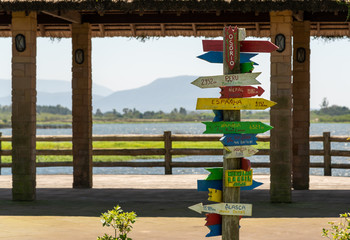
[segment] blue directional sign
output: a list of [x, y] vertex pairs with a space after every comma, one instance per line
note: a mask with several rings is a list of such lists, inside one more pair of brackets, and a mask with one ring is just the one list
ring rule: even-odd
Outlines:
[[206, 236], [207, 237], [219, 236], [222, 235], [222, 224], [218, 224], [214, 225], [206, 226], [208, 227], [210, 231]]
[[[211, 63], [223, 63], [223, 52], [215, 51], [210, 51], [208, 52], [196, 57], [206, 61], [207, 61]], [[240, 63], [242, 63], [253, 62], [249, 59], [257, 55], [259, 54], [247, 53], [240, 53]], [[254, 62], [254, 65], [258, 65], [258, 64]]]
[[[210, 191], [207, 189], [211, 188], [219, 190], [222, 190], [223, 188], [223, 181], [221, 180], [197, 180], [197, 190], [200, 191]], [[262, 185], [263, 183], [253, 180], [252, 183], [252, 185], [243, 187], [240, 187], [240, 190], [252, 190]]]
[[213, 110], [213, 111], [215, 115], [214, 120], [213, 118], [213, 122], [216, 122], [223, 121], [223, 110]]
[[221, 143], [225, 146], [234, 146], [253, 145], [257, 145], [256, 140], [257, 142], [257, 134], [224, 134], [224, 135], [220, 140]]

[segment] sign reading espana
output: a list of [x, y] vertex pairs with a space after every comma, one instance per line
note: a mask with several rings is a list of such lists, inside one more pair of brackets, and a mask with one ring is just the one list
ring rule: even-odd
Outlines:
[[261, 98], [206, 98], [198, 98], [197, 101], [196, 109], [199, 110], [242, 110], [246, 109], [253, 110], [263, 110], [273, 106], [277, 103], [272, 101]]
[[248, 186], [252, 185], [252, 182], [253, 170], [248, 171], [240, 170], [227, 170], [225, 173], [225, 186], [228, 187], [237, 187]]

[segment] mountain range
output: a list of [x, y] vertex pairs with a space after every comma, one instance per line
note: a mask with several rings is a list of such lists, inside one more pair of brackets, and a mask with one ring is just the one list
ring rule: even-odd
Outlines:
[[[93, 105], [94, 113], [98, 108], [103, 112], [110, 111], [114, 109], [120, 112], [125, 108], [133, 109], [134, 108], [142, 112], [149, 111], [160, 111], [169, 112], [176, 108], [184, 107], [187, 110], [195, 110], [197, 97], [219, 97], [219, 89], [201, 89], [191, 84], [198, 76], [177, 76], [168, 78], [159, 78], [147, 85], [133, 89], [113, 92], [111, 89], [97, 84], [93, 84]], [[72, 100], [71, 89], [71, 83], [67, 81], [55, 80], [37, 80], [37, 105], [60, 105], [71, 109]], [[11, 80], [0, 80], [0, 105], [11, 105]]]

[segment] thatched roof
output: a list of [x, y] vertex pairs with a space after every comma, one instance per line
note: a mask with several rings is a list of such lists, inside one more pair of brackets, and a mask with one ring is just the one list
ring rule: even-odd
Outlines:
[[348, 10], [347, 1], [343, 0], [234, 0], [126, 0], [15, 0], [0, 0], [0, 36], [11, 36], [10, 28], [12, 11], [36, 11], [38, 15], [38, 36], [57, 37], [70, 37], [71, 22], [90, 22], [94, 37], [115, 36], [139, 37], [152, 36], [205, 36], [210, 37], [221, 36], [223, 27], [228, 24], [235, 25], [246, 28], [248, 35], [252, 36], [265, 37], [270, 35], [269, 11], [293, 10], [295, 20], [311, 20], [311, 34], [317, 36], [350, 36], [350, 26], [346, 21]]

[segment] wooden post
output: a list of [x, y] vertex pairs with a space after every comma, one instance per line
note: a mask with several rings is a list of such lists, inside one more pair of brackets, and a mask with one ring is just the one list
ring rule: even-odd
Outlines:
[[172, 148], [171, 131], [164, 131], [164, 138], [165, 158], [165, 174], [172, 174], [172, 165], [171, 167], [172, 157], [171, 152]]
[[330, 136], [330, 132], [324, 132], [323, 135], [324, 140], [323, 138], [324, 156], [324, 175], [326, 176], [330, 176], [332, 175], [331, 166], [331, 147]]
[[[0, 131], [0, 165], [2, 162], [1, 158], [2, 152], [1, 154], [2, 148], [2, 143], [1, 136], [2, 138], [2, 134]], [[1, 174], [1, 164], [0, 166], [0, 176]]]
[[[224, 156], [223, 163], [223, 203], [240, 203], [240, 187], [225, 187], [225, 174], [226, 170], [240, 169], [240, 158], [225, 158]], [[222, 215], [222, 240], [239, 240], [239, 216], [234, 216]], [[224, 74], [240, 73], [240, 69], [239, 54], [240, 54], [239, 47], [238, 38], [236, 38], [236, 53], [238, 56], [238, 61], [236, 61], [233, 69], [231, 70], [225, 60], [226, 53], [225, 40], [225, 28], [224, 30], [224, 39], [223, 54], [224, 58], [223, 65], [223, 70]], [[240, 121], [240, 110], [227, 110], [223, 112], [223, 121]], [[224, 154], [226, 154], [226, 150], [224, 150]]]

